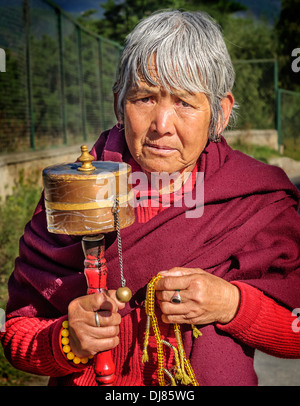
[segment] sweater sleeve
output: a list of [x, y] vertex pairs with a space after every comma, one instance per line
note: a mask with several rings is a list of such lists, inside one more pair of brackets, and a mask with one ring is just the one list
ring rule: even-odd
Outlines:
[[56, 377], [63, 376], [74, 372], [78, 372], [86, 366], [82, 364], [76, 365], [66, 359], [61, 350], [59, 342], [59, 337], [62, 323], [66, 318], [65, 316], [55, 320], [38, 318], [16, 317], [9, 319], [5, 325], [5, 332], [2, 336], [1, 339], [5, 354], [9, 362], [16, 368], [33, 374]]
[[250, 346], [268, 354], [282, 358], [300, 358], [300, 322], [291, 311], [277, 303], [272, 299], [263, 294], [260, 290], [242, 282], [231, 282], [239, 288], [240, 292], [240, 304], [238, 312], [235, 317], [230, 323], [222, 325], [218, 323], [217, 327], [221, 330], [228, 333], [235, 338]]

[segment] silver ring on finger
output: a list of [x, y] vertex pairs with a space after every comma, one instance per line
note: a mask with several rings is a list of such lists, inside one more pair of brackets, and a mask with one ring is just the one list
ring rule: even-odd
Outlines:
[[97, 311], [95, 313], [95, 322], [97, 327], [101, 327], [99, 317], [99, 315]]
[[175, 290], [175, 291], [171, 299], [171, 302], [175, 304], [180, 304], [182, 301], [182, 299], [180, 295], [180, 290]]

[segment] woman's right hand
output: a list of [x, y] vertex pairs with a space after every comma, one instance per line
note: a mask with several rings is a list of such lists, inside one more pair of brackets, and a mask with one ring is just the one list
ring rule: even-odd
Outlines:
[[[110, 350], [119, 344], [119, 326], [121, 322], [121, 315], [117, 312], [126, 306], [117, 300], [115, 295], [115, 291], [109, 291], [108, 295], [103, 293], [99, 293], [83, 296], [75, 299], [69, 304], [68, 311], [69, 333], [70, 344], [73, 353], [80, 357], [86, 357], [94, 355], [102, 351]], [[97, 310], [99, 317], [100, 327], [97, 327], [95, 320], [95, 313]]]

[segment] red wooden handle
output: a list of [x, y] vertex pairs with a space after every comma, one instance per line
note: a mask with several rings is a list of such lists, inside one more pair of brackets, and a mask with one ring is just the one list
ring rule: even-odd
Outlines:
[[[104, 235], [92, 237], [84, 237], [82, 241], [83, 248], [85, 253], [84, 270], [88, 285], [87, 294], [94, 294], [102, 291], [107, 292], [107, 270], [106, 261], [104, 257], [105, 246], [104, 241]], [[96, 354], [94, 368], [98, 385], [112, 385], [115, 379], [115, 366], [112, 357], [111, 350], [109, 350]]]

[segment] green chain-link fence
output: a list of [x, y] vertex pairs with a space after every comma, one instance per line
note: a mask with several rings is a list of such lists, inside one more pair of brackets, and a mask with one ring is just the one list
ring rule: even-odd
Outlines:
[[9, 0], [0, 0], [0, 47], [6, 51], [6, 72], [0, 74], [0, 144], [2, 153], [64, 145], [70, 145], [84, 141], [95, 140], [100, 132], [114, 124], [112, 87], [115, 79], [115, 71], [120, 52], [120, 45], [88, 32], [78, 24], [58, 7], [48, 0]]
[[[114, 124], [112, 87], [115, 79], [115, 71], [120, 53], [120, 45], [93, 34], [83, 28], [73, 19], [50, 0], [0, 0], [0, 47], [6, 51], [6, 73], [0, 73], [0, 153], [46, 148], [62, 145], [72, 145], [86, 141], [94, 141], [102, 131]], [[299, 109], [300, 94], [278, 89], [278, 75], [277, 60], [243, 60], [235, 61], [236, 79], [234, 94], [239, 105], [237, 129], [277, 129], [280, 144], [284, 147], [285, 152], [293, 157], [300, 159]]]
[[239, 105], [237, 127], [241, 129], [274, 129], [276, 125], [275, 117], [277, 81], [278, 74], [277, 61], [272, 59], [261, 59], [259, 60], [242, 60], [234, 61], [234, 65], [236, 74], [236, 79], [233, 92]]
[[295, 92], [289, 91], [282, 89], [278, 89], [277, 103], [278, 121], [277, 119], [278, 142], [281, 148], [283, 153], [288, 156], [295, 159], [300, 160], [300, 92]]

